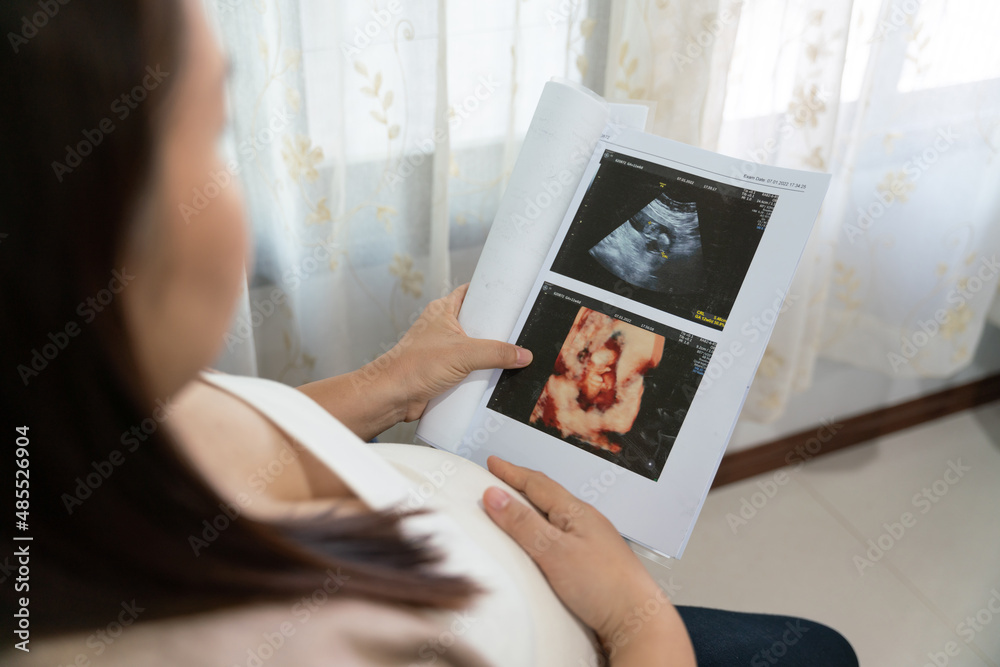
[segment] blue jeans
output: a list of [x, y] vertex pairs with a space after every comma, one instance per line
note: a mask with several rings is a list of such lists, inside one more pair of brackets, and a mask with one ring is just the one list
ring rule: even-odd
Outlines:
[[784, 616], [734, 612], [690, 606], [676, 606], [691, 637], [699, 667], [730, 667], [740, 665], [751, 667], [858, 667], [858, 660], [849, 642], [836, 631], [824, 625], [803, 619]]

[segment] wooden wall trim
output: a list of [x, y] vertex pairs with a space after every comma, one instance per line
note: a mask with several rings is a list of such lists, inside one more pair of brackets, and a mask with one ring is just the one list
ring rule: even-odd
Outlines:
[[822, 424], [770, 442], [724, 456], [712, 487], [716, 488], [783, 467], [802, 460], [824, 455], [964, 410], [1000, 399], [1000, 373], [970, 383], [953, 387], [908, 401], [851, 417], [838, 420], [833, 427]]

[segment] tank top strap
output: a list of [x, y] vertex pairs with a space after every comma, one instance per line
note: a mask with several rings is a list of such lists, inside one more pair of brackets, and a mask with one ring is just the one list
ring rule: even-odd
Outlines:
[[214, 372], [202, 372], [200, 376], [204, 381], [244, 401], [260, 412], [286, 434], [311, 452], [342, 480], [359, 498], [373, 510], [388, 510], [404, 502], [411, 483], [395, 467], [369, 448], [365, 442], [313, 400], [291, 387], [272, 380], [237, 376]]

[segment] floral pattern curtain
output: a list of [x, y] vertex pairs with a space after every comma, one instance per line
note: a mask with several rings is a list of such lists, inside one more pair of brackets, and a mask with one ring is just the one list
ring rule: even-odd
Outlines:
[[785, 305], [761, 316], [779, 319], [743, 414], [764, 422], [780, 415], [792, 392], [806, 389], [818, 354], [889, 374], [941, 377], [960, 369], [974, 351], [996, 289], [1000, 218], [1000, 62], [991, 44], [1000, 22], [1000, 7], [987, 0], [694, 0], [506, 0], [488, 3], [453, 0], [205, 0], [235, 64], [230, 90], [232, 125], [228, 140], [248, 201], [258, 251], [241, 312], [233, 325], [221, 367], [295, 384], [356, 368], [390, 347], [428, 301], [469, 279], [542, 86], [551, 76], [571, 77], [611, 99], [655, 102], [651, 132], [742, 158], [745, 171], [761, 163], [833, 172], [834, 182]]

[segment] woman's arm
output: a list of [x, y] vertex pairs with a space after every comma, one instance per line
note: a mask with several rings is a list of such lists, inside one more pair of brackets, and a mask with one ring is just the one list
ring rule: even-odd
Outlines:
[[468, 288], [468, 283], [456, 289], [449, 295], [431, 302], [413, 325], [394, 347], [374, 361], [353, 372], [304, 385], [298, 389], [316, 401], [363, 439], [369, 440], [400, 421], [413, 421], [421, 416], [429, 400], [457, 384], [474, 370], [496, 368], [520, 368], [531, 362], [531, 352], [506, 342], [469, 338], [458, 323], [458, 313]]
[[393, 380], [389, 373], [373, 368], [374, 361], [359, 370], [304, 385], [297, 388], [318, 403], [361, 438], [368, 441], [387, 429], [405, 419], [406, 411], [406, 395], [401, 385]]
[[486, 490], [483, 500], [487, 514], [535, 560], [556, 593], [572, 612], [596, 632], [613, 667], [644, 667], [650, 665], [694, 667], [696, 663], [693, 648], [685, 626], [675, 608], [608, 520], [593, 507], [581, 501], [542, 473], [508, 463], [494, 456], [487, 461], [490, 471], [526, 496], [545, 516], [496, 487]]

